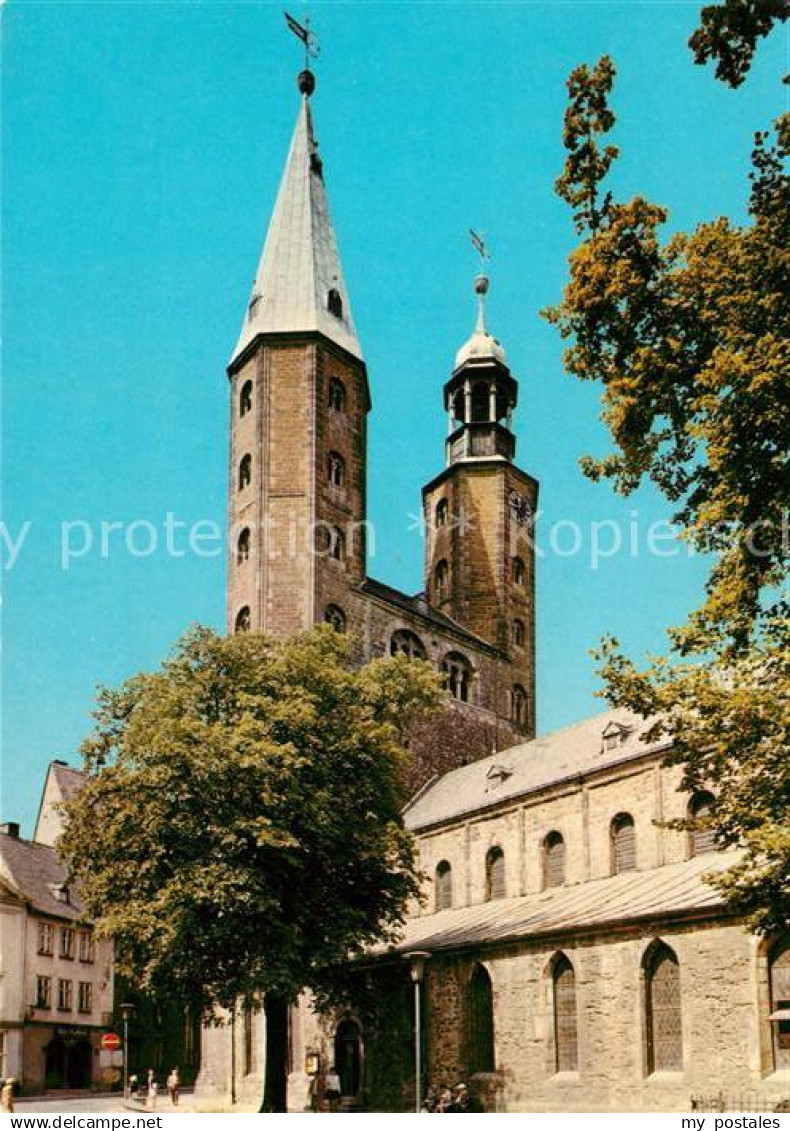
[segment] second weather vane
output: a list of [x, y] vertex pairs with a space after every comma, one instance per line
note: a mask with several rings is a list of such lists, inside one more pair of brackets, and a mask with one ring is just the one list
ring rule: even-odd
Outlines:
[[309, 69], [311, 59], [317, 58], [320, 49], [316, 35], [310, 28], [309, 16], [304, 18], [304, 24], [300, 23], [287, 12], [283, 12], [288, 27], [299, 40], [303, 43], [305, 55], [305, 70]]

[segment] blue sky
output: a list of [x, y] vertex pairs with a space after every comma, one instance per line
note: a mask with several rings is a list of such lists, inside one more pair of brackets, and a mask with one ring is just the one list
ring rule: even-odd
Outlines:
[[[4, 522], [12, 538], [31, 523], [14, 567], [4, 574], [2, 812], [31, 826], [45, 765], [53, 756], [75, 761], [96, 686], [154, 666], [190, 622], [223, 625], [224, 558], [164, 552], [164, 522], [225, 521], [227, 423], [225, 363], [236, 339], [297, 110], [298, 47], [284, 28], [281, 4], [12, 3], [4, 7]], [[484, 230], [493, 250], [489, 323], [521, 384], [518, 462], [542, 481], [543, 528], [566, 518], [585, 527], [585, 554], [542, 557], [538, 572], [539, 728], [545, 732], [599, 709], [589, 649], [609, 630], [636, 656], [663, 648], [665, 626], [680, 621], [699, 596], [704, 564], [673, 557], [623, 552], [590, 568], [588, 524], [609, 520], [641, 531], [668, 512], [649, 489], [625, 501], [581, 477], [580, 455], [607, 450], [595, 386], [580, 386], [561, 372], [561, 345], [538, 311], [559, 297], [574, 239], [567, 211], [551, 190], [562, 164], [561, 125], [568, 71], [609, 51], [616, 61], [620, 194], [642, 193], [670, 207], [672, 228], [683, 228], [722, 213], [743, 220], [750, 138], [784, 106], [788, 40], [781, 30], [762, 46], [747, 85], [733, 93], [691, 63], [685, 42], [697, 19], [697, 4], [579, 3], [324, 3], [311, 8], [322, 46], [313, 108], [340, 248], [373, 391], [368, 499], [378, 547], [371, 574], [412, 592], [420, 588], [422, 546], [410, 525], [421, 486], [443, 466], [441, 388], [474, 317], [470, 283], [477, 266], [465, 233], [470, 226]], [[65, 571], [59, 560], [62, 523], [84, 522], [95, 543]], [[160, 533], [159, 552], [138, 558], [125, 551], [125, 530], [140, 519]], [[108, 533], [108, 557], [101, 556], [101, 522], [123, 523]]]

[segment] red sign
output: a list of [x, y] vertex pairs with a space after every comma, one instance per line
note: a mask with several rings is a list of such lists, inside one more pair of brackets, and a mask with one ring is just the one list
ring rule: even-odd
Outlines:
[[101, 1045], [103, 1049], [110, 1051], [117, 1051], [121, 1045], [121, 1040], [117, 1034], [110, 1032], [102, 1035], [101, 1040]]

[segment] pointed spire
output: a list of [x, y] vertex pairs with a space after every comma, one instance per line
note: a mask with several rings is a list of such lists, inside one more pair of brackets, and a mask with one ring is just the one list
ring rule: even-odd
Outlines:
[[[362, 360], [362, 352], [355, 330], [324, 185], [322, 164], [314, 134], [309, 99], [314, 83], [312, 72], [303, 72], [299, 79], [302, 101], [279, 190], [240, 336], [231, 360], [231, 365], [259, 334], [317, 331]], [[313, 82], [303, 81], [306, 73]]]

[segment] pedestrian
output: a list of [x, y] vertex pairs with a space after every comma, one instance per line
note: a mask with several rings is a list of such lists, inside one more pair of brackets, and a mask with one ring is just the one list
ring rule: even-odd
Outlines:
[[152, 1079], [149, 1085], [147, 1099], [147, 1107], [151, 1110], [155, 1110], [158, 1086], [154, 1078]]
[[147, 1092], [150, 1092], [151, 1087], [155, 1080], [155, 1074], [153, 1068], [149, 1068], [147, 1075]]
[[138, 1096], [138, 1077], [136, 1074], [132, 1074], [129, 1078], [128, 1085], [130, 1096], [136, 1099]]
[[8, 1077], [5, 1081], [0, 1092], [0, 1109], [6, 1113], [14, 1113], [14, 1086], [16, 1081], [14, 1077]]
[[325, 1093], [329, 1103], [330, 1112], [337, 1112], [339, 1102], [341, 1095], [341, 1082], [334, 1065], [333, 1065], [326, 1077], [326, 1089]]
[[167, 1089], [173, 1106], [177, 1106], [179, 1101], [179, 1095], [180, 1083], [179, 1070], [176, 1065], [171, 1071], [167, 1078], [166, 1083]]

